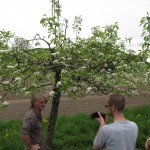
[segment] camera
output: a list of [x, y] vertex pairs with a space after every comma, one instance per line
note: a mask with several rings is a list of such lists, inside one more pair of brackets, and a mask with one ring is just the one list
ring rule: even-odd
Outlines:
[[[98, 112], [95, 112], [90, 115], [91, 119], [99, 118], [99, 116]], [[106, 115], [104, 112], [100, 112], [101, 116], [105, 119]]]

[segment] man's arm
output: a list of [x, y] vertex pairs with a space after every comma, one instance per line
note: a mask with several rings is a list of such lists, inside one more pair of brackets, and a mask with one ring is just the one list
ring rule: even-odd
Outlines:
[[21, 136], [22, 140], [27, 147], [31, 147], [32, 146], [29, 135], [23, 134]]
[[29, 135], [26, 134], [22, 134], [21, 136], [22, 140], [26, 146], [27, 146], [28, 150], [40, 150], [40, 146], [38, 144], [34, 145], [31, 144], [31, 141]]
[[[108, 116], [105, 117], [105, 121], [104, 119], [98, 111], [99, 117], [100, 118], [96, 118], [97, 122], [99, 122], [100, 126], [95, 138], [96, 140], [96, 136], [97, 137], [100, 130], [107, 122], [108, 120]], [[94, 144], [93, 145], [93, 150], [100, 150], [102, 149]]]
[[101, 150], [99, 146], [98, 148], [96, 145], [93, 145], [93, 150]]

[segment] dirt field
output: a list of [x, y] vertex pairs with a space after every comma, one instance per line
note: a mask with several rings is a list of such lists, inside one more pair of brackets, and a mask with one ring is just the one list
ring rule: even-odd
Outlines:
[[[106, 111], [104, 107], [104, 106], [107, 102], [107, 96], [88, 96], [82, 99], [78, 99], [76, 100], [63, 96], [61, 98], [59, 110], [59, 115], [70, 115], [81, 112], [85, 112], [90, 113], [96, 111]], [[0, 120], [6, 120], [16, 118], [22, 119], [24, 115], [30, 104], [30, 99], [22, 99], [21, 97], [17, 97], [13, 100], [10, 99], [13, 97], [9, 97], [7, 101], [10, 103], [9, 107], [5, 110], [0, 109]], [[126, 107], [132, 107], [141, 105], [150, 104], [150, 95], [145, 95], [143, 96], [138, 96], [130, 97], [126, 97]], [[51, 101], [49, 101], [46, 106], [44, 111], [43, 112], [43, 116], [49, 116], [51, 105]]]

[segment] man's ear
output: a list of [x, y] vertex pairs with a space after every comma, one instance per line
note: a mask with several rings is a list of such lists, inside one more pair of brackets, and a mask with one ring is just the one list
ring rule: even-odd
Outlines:
[[116, 111], [116, 107], [113, 105], [111, 106], [113, 111]]

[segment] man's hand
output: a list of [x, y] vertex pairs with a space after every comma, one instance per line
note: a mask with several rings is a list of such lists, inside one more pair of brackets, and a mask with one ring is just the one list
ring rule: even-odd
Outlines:
[[40, 148], [39, 144], [34, 144], [36, 145], [32, 145], [30, 150], [40, 150]]
[[99, 116], [100, 117], [95, 119], [102, 125], [100, 126], [102, 126], [106, 124], [108, 120], [108, 116], [106, 115], [105, 119], [101, 116], [100, 112], [98, 112]]

